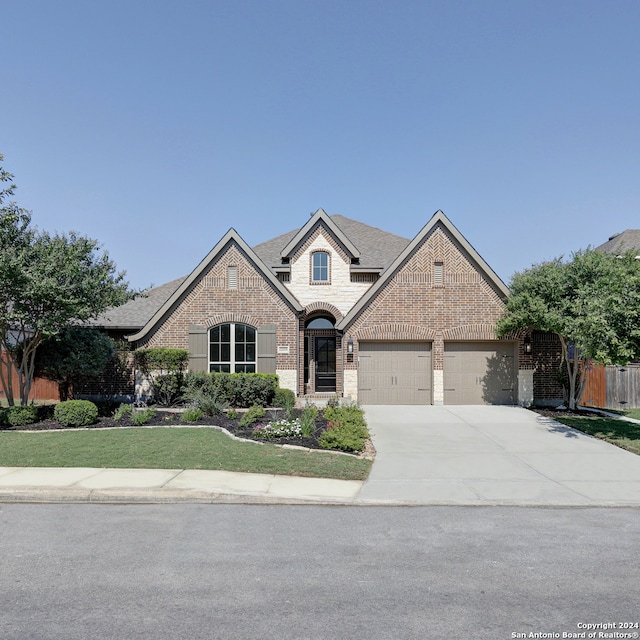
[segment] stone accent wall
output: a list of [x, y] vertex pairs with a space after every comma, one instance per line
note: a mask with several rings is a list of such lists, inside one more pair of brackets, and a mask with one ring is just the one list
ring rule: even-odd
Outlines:
[[530, 407], [534, 401], [534, 375], [532, 370], [528, 369], [520, 369], [518, 373], [518, 405], [525, 407]]
[[288, 370], [277, 369], [276, 372], [279, 378], [279, 387], [285, 389], [289, 389], [297, 394], [298, 388], [297, 375], [298, 373], [296, 369]]
[[[209, 328], [218, 324], [228, 322], [242, 322], [257, 327], [275, 322], [277, 346], [288, 347], [288, 353], [276, 353], [276, 370], [297, 370], [298, 322], [294, 312], [253, 263], [233, 242], [227, 247], [202, 275], [192, 288], [168, 314], [162, 323], [135, 348], [162, 346], [188, 349], [189, 324], [196, 324]], [[228, 266], [237, 266], [238, 284], [237, 289], [229, 289], [227, 280]]]
[[[310, 304], [318, 301], [329, 302], [335, 306], [344, 316], [356, 302], [371, 286], [371, 282], [352, 282], [350, 267], [351, 262], [350, 258], [323, 226], [319, 226], [296, 251], [290, 261], [291, 274], [286, 286], [305, 307]], [[330, 278], [328, 283], [311, 283], [311, 254], [318, 249], [330, 253]]]

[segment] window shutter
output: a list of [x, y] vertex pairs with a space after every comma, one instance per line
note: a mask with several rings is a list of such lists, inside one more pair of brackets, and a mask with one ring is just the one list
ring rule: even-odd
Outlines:
[[257, 333], [257, 349], [258, 353], [257, 362], [257, 371], [260, 373], [276, 373], [276, 324], [269, 324], [258, 328]]
[[208, 372], [208, 331], [204, 326], [196, 325], [189, 325], [189, 371], [194, 372]]

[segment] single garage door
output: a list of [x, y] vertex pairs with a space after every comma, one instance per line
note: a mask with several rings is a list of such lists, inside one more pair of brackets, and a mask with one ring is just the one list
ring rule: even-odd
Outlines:
[[431, 344], [419, 342], [360, 342], [359, 347], [358, 386], [358, 399], [361, 404], [431, 404], [432, 400], [431, 384], [432, 376]]
[[455, 343], [445, 343], [444, 356], [444, 404], [517, 404], [517, 375], [514, 343], [498, 342], [457, 342]]

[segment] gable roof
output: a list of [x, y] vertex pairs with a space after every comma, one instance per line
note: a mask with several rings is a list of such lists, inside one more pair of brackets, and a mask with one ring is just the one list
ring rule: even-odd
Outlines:
[[349, 255], [353, 258], [360, 259], [360, 252], [356, 247], [335, 223], [331, 219], [322, 208], [319, 208], [307, 222], [293, 237], [281, 251], [281, 258], [288, 258], [294, 252], [298, 245], [304, 241], [305, 237], [313, 231], [318, 226], [324, 224], [339, 241], [344, 247]]
[[170, 296], [146, 323], [138, 333], [127, 337], [132, 342], [144, 338], [173, 308], [183, 295], [187, 293], [197, 282], [202, 274], [209, 266], [223, 251], [231, 243], [236, 244], [240, 249], [270, 283], [281, 296], [294, 310], [300, 312], [304, 309], [291, 293], [277, 278], [271, 269], [267, 267], [252, 249], [248, 246], [237, 232], [232, 227], [200, 263], [189, 276], [183, 279], [179, 285]]
[[121, 306], [109, 308], [90, 324], [95, 327], [126, 331], [138, 330], [152, 318], [154, 314], [185, 280], [185, 276], [151, 289]]
[[[359, 256], [359, 264], [352, 266], [356, 270], [364, 270], [381, 271], [392, 262], [403, 249], [409, 244], [409, 240], [355, 220], [336, 214], [330, 216], [324, 214], [332, 226], [327, 225], [338, 237], [343, 236], [357, 249]], [[263, 243], [254, 246], [254, 251], [262, 258], [263, 262], [275, 270], [283, 267], [282, 258], [285, 249], [290, 245], [294, 244], [294, 239], [298, 236], [302, 237], [302, 231], [309, 223], [301, 229], [288, 232]]]
[[380, 277], [335, 327], [339, 330], [345, 330], [358, 316], [389, 281], [427, 236], [440, 224], [458, 243], [471, 261], [475, 263], [478, 269], [484, 273], [488, 280], [503, 297], [508, 297], [509, 291], [505, 284], [457, 229], [441, 210], [438, 210], [416, 236], [383, 272]]
[[625, 254], [628, 251], [640, 250], [640, 230], [635, 230], [629, 229], [610, 237], [608, 241], [597, 247], [595, 249], [605, 252], [617, 255]]

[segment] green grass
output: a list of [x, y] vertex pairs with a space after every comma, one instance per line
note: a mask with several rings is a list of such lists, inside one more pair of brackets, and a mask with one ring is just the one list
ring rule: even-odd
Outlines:
[[[639, 455], [640, 455], [640, 424], [633, 423], [618, 419], [599, 416], [594, 415], [593, 417], [559, 416], [554, 418], [556, 421], [579, 430]], [[634, 414], [628, 417], [636, 417]], [[630, 411], [624, 413], [629, 415]]]
[[640, 408], [634, 408], [636, 409], [631, 409], [624, 411], [624, 415], [628, 417], [640, 420]]
[[368, 475], [371, 465], [369, 460], [323, 452], [310, 452], [285, 449], [274, 445], [239, 442], [215, 429], [197, 428], [148, 428], [47, 432], [22, 432], [0, 431], [0, 466], [123, 468], [152, 468], [220, 470], [353, 480], [364, 480]]

